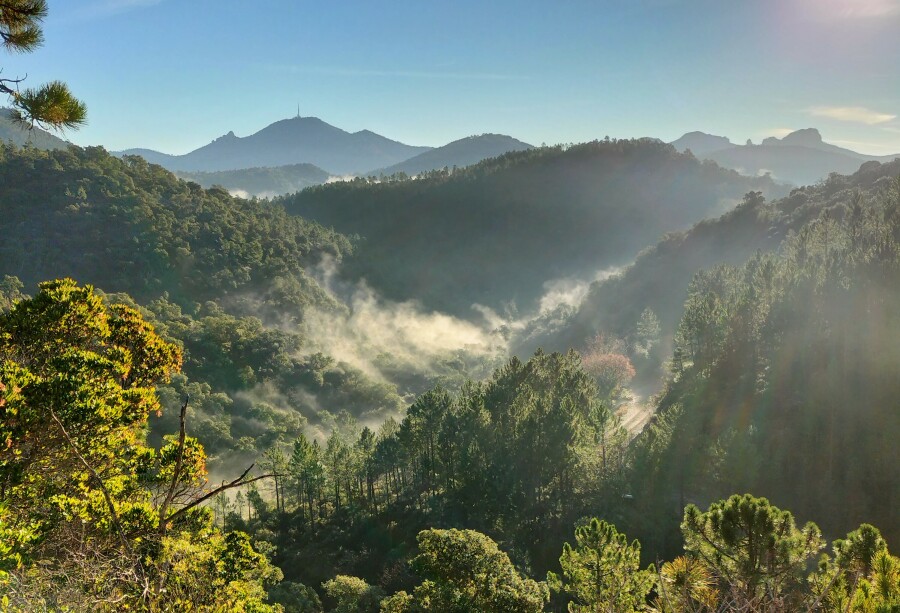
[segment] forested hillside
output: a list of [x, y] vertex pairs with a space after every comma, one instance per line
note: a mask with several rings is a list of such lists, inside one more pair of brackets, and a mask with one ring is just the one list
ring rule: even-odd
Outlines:
[[0, 230], [18, 238], [0, 245], [0, 268], [31, 286], [48, 278], [69, 276], [111, 291], [124, 291], [141, 301], [158, 297], [164, 291], [180, 304], [236, 298], [249, 294], [282, 307], [327, 304], [328, 298], [304, 270], [326, 255], [338, 258], [352, 249], [348, 239], [319, 225], [287, 214], [279, 207], [259, 202], [235, 199], [222, 189], [203, 189], [137, 157], [119, 159], [98, 148], [45, 151], [4, 146], [0, 149], [0, 204], [3, 208]]
[[[900, 158], [863, 154], [900, 150], [896, 59], [900, 54], [898, 0], [745, 2], [519, 3], [215, 3], [148, 0], [0, 1], [0, 212], [0, 613], [900, 613], [900, 207]], [[69, 144], [62, 137], [119, 148], [135, 141], [186, 152], [228, 123], [240, 131], [296, 106], [298, 114], [243, 137], [230, 132], [185, 155]], [[588, 140], [602, 133], [675, 135], [689, 124], [748, 140], [690, 132], [670, 145], [654, 138]], [[365, 124], [416, 143], [482, 132], [437, 148], [407, 145], [362, 128]], [[490, 130], [569, 144], [536, 147]], [[299, 113], [325, 111], [352, 133]], [[835, 139], [827, 144], [816, 129], [784, 128], [814, 121]]]
[[392, 299], [416, 298], [429, 307], [471, 317], [473, 302], [497, 309], [514, 302], [522, 311], [533, 308], [547, 281], [563, 277], [595, 274], [597, 270], [626, 263], [666, 231], [685, 228], [706, 216], [732, 208], [747, 191], [758, 190], [778, 195], [778, 188], [768, 179], [744, 177], [674, 151], [671, 146], [650, 139], [629, 141], [607, 141], [510, 153], [455, 172], [433, 172], [416, 180], [352, 181], [321, 186], [281, 200], [288, 210], [343, 232], [362, 236], [356, 255], [345, 263], [344, 273], [351, 278], [362, 278]]
[[[847, 601], [886, 607], [900, 598], [897, 560], [886, 552], [895, 542], [900, 427], [895, 409], [900, 322], [900, 186], [897, 165], [868, 164], [852, 177], [838, 176], [770, 202], [752, 190], [732, 212], [668, 237], [621, 274], [594, 286], [580, 310], [561, 322], [566, 335], [528, 337], [544, 322], [516, 332], [526, 343], [544, 340], [582, 349], [509, 358], [485, 378], [498, 353], [392, 349], [356, 366], [325, 352], [310, 322], [336, 336], [361, 303], [342, 303], [318, 269], [354, 251], [350, 240], [268, 202], [236, 199], [220, 189], [202, 189], [138, 158], [117, 159], [98, 149], [46, 152], [2, 148], [4, 230], [23, 239], [0, 250], [7, 276], [0, 285], [0, 417], [9, 444], [0, 454], [0, 514], [11, 545], [0, 549], [0, 583], [22, 611], [44, 602], [168, 602], [249, 602], [292, 610], [442, 610], [537, 611], [575, 606], [666, 611], [808, 607], [838, 612]], [[651, 425], [633, 441], [614, 411], [635, 369], [646, 381], [666, 377]], [[460, 323], [393, 305], [394, 321], [375, 316], [371, 325], [429, 325], [458, 334]], [[736, 532], [766, 544], [767, 564], [741, 573], [711, 553], [727, 547], [737, 559], [762, 559]], [[188, 549], [242, 568], [214, 578], [181, 556]], [[256, 462], [259, 479], [215, 497], [212, 484]], [[35, 288], [35, 280], [53, 271], [87, 277], [109, 294], [62, 280]], [[120, 572], [85, 588], [86, 577], [122, 558]], [[425, 178], [427, 189], [454, 184], [464, 173]], [[584, 577], [596, 557], [610, 577], [594, 583]], [[812, 570], [826, 542], [851, 532], [833, 545], [834, 556]], [[411, 189], [419, 181], [400, 181], [355, 189]], [[68, 547], [97, 555], [91, 565], [60, 551]], [[74, 509], [87, 524], [79, 534], [64, 511]], [[798, 528], [785, 508], [819, 524]], [[187, 575], [216, 586], [219, 592], [194, 588]], [[474, 568], [495, 587], [475, 589]], [[675, 589], [687, 572], [696, 582], [689, 591]], [[431, 332], [402, 340], [431, 344]], [[185, 443], [164, 434], [180, 432], [186, 418]], [[167, 515], [182, 532], [170, 536]], [[209, 481], [202, 444], [211, 454]], [[762, 520], [742, 525], [746, 512]], [[141, 594], [141, 580], [158, 586]]]
[[739, 206], [717, 219], [704, 220], [685, 232], [669, 233], [655, 245], [644, 250], [628, 268], [608, 279], [593, 284], [581, 305], [550, 331], [537, 325], [521, 334], [514, 349], [520, 353], [531, 351], [538, 346], [554, 349], [583, 346], [586, 340], [601, 331], [614, 337], [633, 340], [641, 313], [649, 307], [660, 320], [662, 343], [652, 362], [644, 362], [649, 374], [648, 381], [657, 380], [661, 373], [658, 368], [671, 353], [676, 326], [682, 315], [690, 281], [697, 271], [721, 264], [744, 265], [759, 249], [765, 252], [775, 250], [789, 233], [816, 219], [826, 210], [842, 211], [858, 193], [864, 202], [877, 199], [894, 177], [900, 175], [900, 162], [885, 164], [871, 162], [863, 165], [858, 172], [848, 176], [833, 174], [826, 180], [810, 186], [795, 189], [782, 199], [766, 199], [759, 193], [748, 193]]
[[[233, 197], [221, 188], [203, 189], [137, 157], [115, 158], [99, 148], [48, 152], [3, 145], [0, 149], [0, 229], [18, 239], [0, 244], [0, 270], [5, 278], [0, 293], [6, 304], [35, 290], [41, 280], [68, 276], [106, 291], [112, 300], [129, 304], [156, 326], [163, 338], [184, 348], [185, 369], [159, 390], [165, 410], [161, 420], [151, 420], [153, 438], [173, 427], [184, 395], [192, 397], [193, 427], [214, 457], [214, 468], [236, 457], [250, 457], [313, 427], [327, 432], [340, 412], [377, 423], [403, 409], [403, 396], [420, 393], [440, 381], [457, 385], [471, 372], [481, 372], [493, 363], [493, 352], [463, 350], [462, 344], [423, 348], [413, 347], [396, 355], [361, 333], [375, 334], [374, 325], [365, 320], [354, 329], [351, 310], [308, 272], [324, 259], [334, 262], [353, 249], [349, 238], [285, 212], [279, 205]], [[346, 362], [349, 343], [354, 354], [369, 352], [365, 364]], [[396, 319], [398, 327], [417, 314], [404, 312]]]
[[883, 525], [890, 542], [900, 538], [896, 515], [900, 486], [900, 417], [896, 402], [900, 389], [897, 371], [900, 330], [900, 179], [894, 179], [873, 195], [847, 194], [789, 236], [777, 254], [759, 254], [741, 267], [720, 266], [698, 273], [690, 284], [685, 309], [676, 334], [670, 381], [660, 400], [659, 428], [669, 429], [667, 442], [661, 442], [659, 429], [647, 434], [653, 445], [667, 446], [659, 473], [647, 472], [638, 478], [653, 480], [671, 495], [671, 484], [676, 484], [680, 500], [714, 498], [731, 491], [754, 491], [782, 502], [804, 516], [817, 515], [826, 532], [833, 533], [862, 518]]

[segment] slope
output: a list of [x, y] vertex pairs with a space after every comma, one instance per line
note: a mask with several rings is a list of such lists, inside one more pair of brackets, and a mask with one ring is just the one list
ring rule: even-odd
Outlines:
[[175, 156], [143, 149], [131, 149], [119, 153], [142, 155], [149, 161], [175, 171], [201, 171], [208, 172], [260, 167], [272, 167], [308, 163], [338, 174], [354, 174], [373, 168], [390, 166], [426, 151], [431, 148], [410, 146], [365, 130], [351, 134], [314, 117], [297, 117], [278, 121], [249, 136], [239, 137], [230, 132], [187, 154]]
[[617, 275], [592, 285], [586, 299], [561, 327], [551, 330], [536, 328], [522, 332], [515, 348], [516, 353], [525, 354], [537, 346], [553, 349], [582, 345], [600, 331], [618, 338], [633, 339], [640, 313], [649, 308], [659, 317], [663, 341], [651, 364], [644, 364], [644, 379], [648, 384], [659, 379], [661, 363], [671, 357], [671, 342], [682, 314], [689, 284], [696, 271], [724, 264], [741, 266], [757, 252], [776, 250], [785, 237], [830, 208], [839, 207], [856, 191], [868, 197], [884, 189], [893, 177], [900, 175], [900, 160], [887, 164], [867, 162], [851, 176], [833, 176], [819, 184], [793, 190], [788, 197], [768, 202], [759, 194], [751, 194], [735, 209], [716, 219], [704, 220], [686, 232], [671, 233], [639, 255], [633, 264]]
[[398, 164], [367, 173], [371, 175], [405, 173], [409, 175], [417, 175], [421, 173], [445, 168], [464, 167], [510, 152], [532, 149], [533, 146], [506, 135], [494, 134], [482, 134], [461, 139], [423, 153]]
[[11, 109], [0, 108], [0, 143], [12, 143], [19, 146], [29, 145], [41, 149], [64, 149], [71, 145], [68, 142], [36, 126], [31, 128], [16, 121]]
[[121, 161], [99, 148], [74, 148], [47, 152], [4, 145], [0, 147], [0, 231], [17, 239], [0, 244], [0, 272], [17, 276], [28, 285], [66, 275], [111, 291], [126, 291], [141, 302], [168, 292], [172, 299], [185, 305], [252, 292], [262, 292], [278, 285], [282, 288], [279, 301], [296, 306], [330, 301], [304, 270], [325, 256], [338, 257], [351, 249], [347, 238], [313, 223], [287, 214], [278, 206], [233, 198], [221, 188], [205, 190], [135, 156]]
[[457, 172], [433, 172], [411, 181], [375, 182], [360, 180], [316, 187], [282, 200], [288, 210], [345, 233], [362, 235], [357, 257], [346, 263], [346, 273], [352, 278], [363, 278], [392, 299], [419, 299], [428, 307], [472, 317], [473, 302], [499, 309], [511, 303], [531, 309], [547, 280], [583, 274], [629, 262], [642, 247], [655, 241], [663, 232], [686, 227], [708, 215], [729, 208], [753, 188], [775, 193], [778, 189], [769, 178], [748, 178], [680, 153], [659, 141], [647, 140], [609, 141], [510, 153]]

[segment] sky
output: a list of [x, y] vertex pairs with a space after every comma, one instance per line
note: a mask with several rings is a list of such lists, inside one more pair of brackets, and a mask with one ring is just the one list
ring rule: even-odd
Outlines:
[[80, 145], [100, 144], [111, 150], [144, 147], [177, 154], [186, 153], [231, 130], [243, 137], [299, 112], [352, 132], [367, 129], [408, 144], [437, 146], [475, 133], [505, 133], [535, 145], [648, 136], [670, 141], [693, 129], [725, 136], [738, 143], [816, 126], [826, 141], [878, 156], [900, 151], [900, 0], [490, 0], [418, 1], [195, 0], [50, 0], [43, 47], [31, 54], [0, 56], [4, 77], [28, 75], [27, 84], [63, 79], [88, 106], [88, 126], [64, 136]]

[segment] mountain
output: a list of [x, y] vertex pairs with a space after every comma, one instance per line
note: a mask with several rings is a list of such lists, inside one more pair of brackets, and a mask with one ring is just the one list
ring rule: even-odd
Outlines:
[[775, 251], [789, 233], [796, 233], [831, 209], [834, 218], [844, 218], [847, 214], [847, 194], [860, 193], [865, 201], [878, 203], [900, 172], [900, 159], [890, 163], [866, 162], [852, 176], [834, 175], [817, 184], [792, 190], [788, 196], [769, 201], [758, 194], [749, 194], [739, 206], [716, 219], [703, 220], [687, 231], [669, 233], [653, 246], [646, 249], [621, 273], [592, 285], [585, 299], [563, 327], [549, 334], [541, 330], [523, 334], [517, 353], [527, 353], [539, 345], [549, 350], [579, 346], [601, 331], [614, 337], [629, 338], [634, 334], [638, 318], [644, 309], [650, 308], [660, 319], [663, 342], [661, 359], [670, 357], [670, 343], [683, 312], [689, 283], [698, 270], [710, 269], [723, 264], [741, 266], [759, 251]]
[[677, 150], [682, 152], [689, 150], [696, 156], [703, 158], [710, 153], [731, 147], [733, 146], [729, 139], [725, 137], [707, 134], [699, 131], [685, 133], [682, 137], [671, 143]]
[[45, 150], [65, 149], [71, 144], [66, 141], [36, 126], [30, 129], [17, 121], [12, 110], [5, 108], [0, 108], [0, 143], [11, 142], [18, 146], [30, 145]]
[[239, 137], [230, 131], [207, 145], [184, 155], [175, 156], [144, 149], [131, 149], [118, 153], [140, 155], [149, 161], [174, 171], [199, 171], [210, 172], [261, 167], [274, 167], [308, 163], [338, 174], [357, 174], [369, 169], [391, 166], [429, 150], [431, 147], [415, 147], [391, 140], [367, 130], [350, 133], [330, 125], [315, 117], [297, 117], [276, 122], [247, 137]]
[[530, 309], [544, 293], [545, 282], [627, 263], [642, 249], [668, 231], [686, 228], [703, 218], [729, 209], [749, 190], [779, 191], [770, 178], [749, 178], [678, 152], [658, 140], [599, 141], [567, 147], [547, 147], [509, 153], [454, 172], [434, 172], [415, 180], [341, 182], [315, 187], [281, 200], [288, 210], [346, 234], [362, 236], [356, 256], [345, 261], [345, 275], [365, 279], [376, 289], [394, 300], [417, 299], [429, 308], [471, 317], [474, 302], [500, 310], [511, 303]]
[[829, 173], [852, 174], [866, 161], [891, 162], [896, 156], [873, 156], [860, 153], [824, 142], [819, 131], [813, 128], [794, 131], [782, 138], [771, 137], [764, 139], [760, 145], [733, 145], [726, 139], [697, 132], [688, 133], [672, 143], [680, 152], [689, 149], [698, 157], [712, 160], [720, 165], [751, 176], [769, 173], [775, 180], [798, 185], [812, 184], [826, 177]]
[[475, 136], [470, 136], [428, 151], [395, 165], [368, 173], [376, 175], [380, 174], [389, 175], [402, 172], [412, 176], [429, 171], [455, 167], [462, 168], [508, 152], [532, 149], [533, 146], [506, 135], [496, 134], [483, 134]]
[[265, 294], [277, 285], [287, 309], [298, 309], [298, 304], [329, 303], [328, 297], [306, 272], [323, 258], [338, 258], [351, 248], [348, 239], [314, 223], [286, 214], [281, 208], [264, 201], [248, 201], [233, 197], [221, 188], [205, 190], [139, 158], [117, 159], [99, 147], [84, 148], [72, 147], [65, 151], [44, 151], [0, 145], [0, 231], [17, 239], [0, 245], [0, 273], [18, 276], [28, 287], [46, 279], [67, 276], [116, 292], [123, 291], [142, 301], [155, 299], [164, 292], [184, 305], [250, 294], [265, 301]]
[[326, 171], [311, 164], [297, 164], [270, 168], [252, 168], [237, 170], [210, 172], [175, 172], [178, 177], [195, 182], [206, 188], [218, 185], [235, 194], [246, 196], [268, 197], [300, 191], [307, 187], [325, 183], [331, 175]]

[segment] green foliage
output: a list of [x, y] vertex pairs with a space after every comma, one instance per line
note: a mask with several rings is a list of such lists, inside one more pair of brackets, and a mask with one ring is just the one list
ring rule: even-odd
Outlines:
[[[415, 534], [432, 525], [463, 526], [484, 531], [515, 544], [514, 559], [546, 571], [558, 559], [555, 543], [591, 506], [619, 507], [621, 467], [625, 460], [625, 438], [614, 415], [596, 399], [597, 390], [592, 378], [582, 370], [578, 353], [548, 354], [537, 352], [527, 363], [514, 358], [484, 383], [467, 383], [455, 394], [439, 386], [415, 399], [401, 422], [388, 420], [377, 431], [360, 425], [348, 414], [340, 414], [325, 424], [332, 432], [324, 441], [299, 435], [282, 461], [287, 475], [279, 487], [282, 511], [287, 511], [293, 530], [281, 531], [276, 541], [286, 568], [297, 569], [288, 577], [311, 585], [338, 574], [355, 574], [394, 590], [409, 587], [397, 565], [413, 549]], [[377, 568], [391, 568], [387, 580], [376, 572]], [[274, 527], [275, 519], [262, 517], [260, 521]]]
[[660, 570], [657, 591], [659, 595], [655, 600], [653, 610], [663, 613], [681, 613], [709, 611], [716, 610], [719, 593], [715, 586], [716, 581], [709, 568], [700, 560], [694, 557], [680, 556], [671, 561], [664, 563]]
[[0, 283], [0, 314], [10, 310], [16, 302], [26, 297], [22, 292], [24, 286], [18, 278], [6, 275]]
[[[712, 499], [739, 489], [750, 489], [784, 501], [804, 516], [818, 515], [826, 532], [836, 533], [868, 520], [884, 525], [889, 540], [898, 534], [892, 502], [900, 482], [900, 457], [894, 441], [900, 434], [900, 414], [891, 408], [900, 388], [892, 366], [900, 360], [900, 293], [900, 219], [896, 180], [875, 182], [883, 187], [875, 197], [839, 191], [832, 194], [831, 206], [787, 237], [779, 254], [757, 254], [741, 267], [721, 266], [697, 274], [689, 288], [683, 316], [676, 332], [670, 381], [659, 403], [661, 412], [673, 411], [669, 441], [657, 447], [659, 474], [651, 485], [649, 473], [632, 472], [638, 491], [647, 496], [674, 499]], [[824, 194], [833, 188], [830, 182], [817, 188]]]
[[168, 292], [171, 300], [182, 307], [226, 297], [235, 307], [253, 311], [261, 316], [290, 311], [297, 315], [306, 307], [335, 308], [335, 304], [305, 271], [327, 254], [338, 259], [351, 248], [347, 239], [330, 230], [285, 213], [280, 206], [234, 198], [221, 188], [203, 189], [137, 157], [115, 158], [100, 148], [43, 151], [1, 145], [0, 150], [0, 182], [5, 186], [0, 201], [4, 213], [0, 226], [4, 232], [16, 234], [18, 240], [0, 245], [0, 269], [15, 273], [28, 287], [48, 277], [67, 276], [89, 281], [109, 291], [126, 292], [144, 304]]
[[687, 554], [698, 557], [717, 579], [723, 592], [727, 590], [734, 606], [757, 608], [796, 606], [797, 597], [795, 593], [803, 585], [803, 575], [810, 560], [814, 558], [823, 547], [820, 531], [815, 524], [808, 523], [801, 529], [796, 528], [792, 514], [771, 505], [768, 500], [746, 494], [733, 496], [727, 500], [713, 503], [705, 513], [693, 505], [686, 506], [682, 528]]
[[619, 612], [640, 611], [655, 582], [655, 571], [652, 566], [646, 570], [640, 570], [640, 544], [636, 541], [628, 543], [625, 535], [618, 533], [614, 526], [594, 517], [590, 522], [575, 529], [576, 546], [565, 543], [560, 561], [563, 575], [562, 581], [552, 573], [548, 575], [548, 581], [555, 589], [564, 591], [570, 598], [569, 611], [583, 613], [600, 611]]
[[286, 613], [323, 613], [322, 604], [317, 593], [311, 588], [300, 583], [283, 581], [269, 589], [269, 597], [272, 602], [281, 605]]
[[810, 576], [808, 581], [812, 592], [823, 611], [835, 612], [850, 610], [881, 613], [896, 610], [900, 605], [900, 559], [891, 555], [878, 529], [868, 524], [863, 524], [856, 530], [848, 534], [846, 539], [838, 539], [833, 544], [834, 559], [824, 555], [820, 561], [818, 571]]
[[469, 530], [432, 530], [422, 531], [417, 538], [420, 552], [411, 562], [413, 570], [425, 580], [414, 590], [411, 598], [407, 595], [396, 596], [388, 600], [381, 610], [438, 611], [449, 613], [466, 613], [472, 611], [495, 613], [514, 611], [525, 613], [542, 611], [549, 594], [546, 584], [520, 577], [505, 553], [499, 550], [495, 542], [483, 534]]
[[[346, 234], [364, 236], [356, 256], [344, 263], [346, 273], [365, 279], [383, 295], [402, 301], [414, 297], [430, 307], [469, 317], [473, 302], [497, 308], [514, 298], [519, 305], [530, 309], [544, 292], [547, 279], [594, 273], [597, 269], [620, 264], [665, 232], [689, 226], [721, 206], [720, 198], [738, 198], [751, 189], [775, 190], [769, 178], [748, 178], [676, 152], [672, 147], [651, 139], [608, 140], [564, 147], [547, 147], [509, 153], [460, 170], [428, 172], [414, 180], [355, 180], [314, 187], [280, 200], [288, 209]], [[581, 338], [564, 347], [581, 345]]]
[[[54, 81], [35, 88], [19, 89], [19, 84], [25, 79], [21, 78], [0, 78], [0, 93], [8, 95], [18, 120], [28, 124], [38, 123], [55, 129], [76, 128], [86, 123], [86, 106], [72, 95], [67, 86], [59, 81]], [[0, 38], [5, 49], [10, 52], [32, 52], [44, 42], [41, 24], [48, 11], [46, 0], [5, 0], [0, 11]]]
[[224, 534], [212, 527], [212, 514], [198, 506], [206, 493], [205, 454], [201, 445], [190, 437], [170, 438], [159, 451], [145, 445], [142, 437], [149, 413], [160, 410], [154, 387], [179, 369], [182, 357], [178, 348], [162, 340], [136, 310], [121, 304], [108, 304], [90, 288], [66, 279], [42, 284], [36, 297], [20, 300], [0, 318], [0, 506], [0, 590], [12, 610], [55, 610], [59, 608], [113, 610], [138, 607], [156, 611], [164, 606], [182, 610], [277, 611], [265, 604], [265, 584], [279, 580], [281, 572], [251, 546], [246, 534], [235, 532]]
[[327, 596], [337, 604], [330, 610], [336, 613], [376, 613], [384, 594], [379, 588], [369, 585], [364, 581], [358, 578], [344, 575], [340, 575], [324, 583], [323, 588]]

